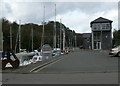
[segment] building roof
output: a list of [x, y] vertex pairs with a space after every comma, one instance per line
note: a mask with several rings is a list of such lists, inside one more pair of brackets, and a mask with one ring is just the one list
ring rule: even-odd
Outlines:
[[90, 38], [92, 34], [90, 33], [83, 33], [82, 37], [85, 38]]
[[100, 17], [91, 22], [91, 24], [94, 23], [110, 23], [114, 22], [110, 20], [102, 17]]

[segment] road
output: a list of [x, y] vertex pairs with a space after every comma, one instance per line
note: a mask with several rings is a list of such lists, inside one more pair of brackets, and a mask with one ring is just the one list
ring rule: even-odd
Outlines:
[[4, 73], [3, 76], [3, 84], [39, 84], [118, 84], [118, 58], [116, 57], [110, 57], [108, 56], [108, 52], [104, 51], [91, 51], [81, 50], [77, 50], [77, 51], [70, 53], [66, 55], [61, 56], [60, 59], [50, 64], [35, 71], [33, 72], [35, 73], [28, 73], [24, 74], [20, 73], [19, 74], [15, 73]]
[[85, 73], [83, 72], [91, 73], [96, 72], [94, 73], [99, 72], [108, 72], [117, 71], [118, 69], [118, 61], [117, 59], [119, 58], [111, 58], [109, 57], [107, 52], [93, 51], [95, 52], [89, 51], [78, 51], [71, 53], [65, 56], [59, 61], [54, 64], [49, 66], [48, 64], [47, 68], [43, 69], [40, 71], [37, 72], [43, 73], [41, 72], [46, 73], [72, 73], [81, 72]]

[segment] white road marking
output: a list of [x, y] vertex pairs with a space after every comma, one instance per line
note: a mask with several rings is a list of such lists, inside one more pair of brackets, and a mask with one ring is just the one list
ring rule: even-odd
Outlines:
[[65, 58], [60, 58], [62, 59], [58, 59], [58, 60], [51, 63], [47, 65], [42, 67], [39, 69], [33, 72], [37, 72], [42, 70], [49, 66], [50, 66], [58, 62], [63, 59]]

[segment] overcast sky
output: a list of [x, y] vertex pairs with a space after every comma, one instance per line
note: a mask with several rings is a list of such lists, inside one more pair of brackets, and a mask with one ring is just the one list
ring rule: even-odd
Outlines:
[[56, 20], [59, 21], [62, 19], [62, 23], [66, 25], [67, 28], [68, 26], [71, 30], [75, 30], [76, 33], [87, 33], [91, 32], [90, 26], [90, 22], [98, 18], [99, 17], [103, 17], [113, 21], [113, 29], [118, 29], [118, 2], [100, 2], [96, 1], [92, 2], [68, 2], [70, 1], [64, 2], [53, 2], [55, 1], [49, 2], [40, 2], [39, 0], [35, 1], [29, 1], [21, 0], [23, 1], [15, 0], [17, 1], [11, 0], [3, 0], [2, 4], [2, 9], [1, 8], [0, 11], [2, 10], [2, 15], [2, 16], [11, 21], [11, 22], [16, 21], [18, 22], [20, 19], [22, 24], [26, 23], [30, 23], [41, 24], [41, 23], [43, 20], [43, 6], [45, 6], [45, 20], [46, 22], [50, 21], [54, 21], [55, 19], [55, 3], [56, 5]]

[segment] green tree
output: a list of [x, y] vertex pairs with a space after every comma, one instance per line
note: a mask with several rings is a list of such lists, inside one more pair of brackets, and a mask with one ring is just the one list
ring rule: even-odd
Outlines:
[[[31, 51], [32, 45], [31, 29], [33, 29], [33, 41], [34, 49], [37, 49], [41, 47], [41, 41], [43, 29], [43, 25], [39, 25], [31, 23], [27, 23], [29, 24], [25, 24], [21, 25], [21, 48], [23, 49], [27, 49], [27, 51]], [[19, 47], [18, 44], [19, 44], [18, 41], [18, 34], [19, 24], [18, 24], [15, 22], [12, 23], [7, 20], [8, 19], [3, 18], [2, 21], [3, 36], [4, 44], [3, 42], [4, 46], [4, 50], [7, 50], [5, 49], [10, 48], [10, 26], [12, 29], [12, 35], [13, 41], [12, 39], [13, 43], [13, 49], [14, 51], [16, 46], [18, 52]], [[58, 22], [56, 22], [56, 32], [57, 42], [56, 40], [57, 44], [56, 42], [57, 45], [60, 40], [59, 38], [60, 36], [60, 25], [62, 25], [62, 29], [66, 30], [65, 31], [66, 37], [66, 47], [69, 47], [70, 46], [69, 42], [71, 41], [72, 46], [76, 45], [75, 44], [75, 34], [77, 37], [77, 46], [80, 46], [82, 43], [81, 36], [75, 33], [75, 31], [71, 30], [63, 24], [61, 24]], [[44, 44], [49, 44], [52, 48], [53, 46], [53, 41], [54, 43], [53, 38], [55, 33], [54, 30], [54, 21], [50, 21], [47, 23], [45, 23], [44, 30], [45, 34], [44, 35]], [[63, 33], [61, 35], [63, 36]], [[63, 38], [62, 36], [62, 41], [63, 39]], [[63, 45], [62, 43], [61, 46]], [[58, 45], [57, 46], [58, 48]]]
[[113, 35], [113, 46], [115, 46], [120, 45], [120, 30], [114, 30]]

